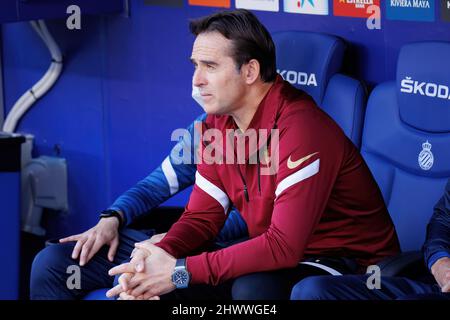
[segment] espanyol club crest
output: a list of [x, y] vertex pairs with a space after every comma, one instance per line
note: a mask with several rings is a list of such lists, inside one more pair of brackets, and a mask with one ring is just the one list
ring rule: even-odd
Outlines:
[[427, 140], [426, 142], [422, 144], [422, 149], [423, 148], [418, 157], [418, 162], [421, 169], [426, 170], [430, 170], [433, 165], [434, 161], [434, 157], [431, 151], [432, 145]]

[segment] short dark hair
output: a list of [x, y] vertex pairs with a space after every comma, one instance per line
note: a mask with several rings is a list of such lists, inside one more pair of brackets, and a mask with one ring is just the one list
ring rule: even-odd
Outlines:
[[202, 33], [209, 32], [218, 32], [233, 42], [233, 51], [231, 55], [235, 62], [239, 71], [243, 64], [247, 63], [252, 59], [256, 59], [260, 65], [260, 73], [261, 79], [265, 82], [270, 82], [275, 80], [276, 76], [276, 61], [275, 46], [270, 34], [261, 22], [257, 19], [255, 15], [247, 10], [240, 9], [232, 11], [223, 11], [204, 17], [193, 20], [191, 20], [189, 25], [191, 33], [197, 36]]

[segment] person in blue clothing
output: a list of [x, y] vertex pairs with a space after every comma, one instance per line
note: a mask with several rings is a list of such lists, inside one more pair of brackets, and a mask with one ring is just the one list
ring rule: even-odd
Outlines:
[[435, 206], [433, 214], [428, 224], [426, 240], [423, 246], [423, 253], [426, 265], [432, 276], [424, 274], [422, 281], [414, 280], [403, 277], [381, 277], [381, 289], [369, 289], [366, 284], [367, 276], [361, 275], [329, 276], [320, 276], [307, 278], [301, 281], [293, 288], [291, 298], [301, 300], [386, 300], [397, 299], [401, 300], [436, 299], [450, 299], [450, 178], [444, 194]]
[[[135, 243], [145, 241], [153, 243], [160, 241], [165, 234], [154, 234], [152, 230], [136, 230], [127, 228], [131, 223], [180, 191], [194, 184], [195, 180], [196, 165], [194, 159], [196, 146], [185, 137], [180, 140], [157, 169], [122, 195], [106, 210], [101, 213], [99, 221], [94, 227], [82, 233], [61, 239], [59, 244], [48, 246], [38, 253], [33, 262], [30, 283], [30, 299], [74, 299], [81, 298], [93, 290], [101, 288], [112, 288], [114, 277], [108, 276], [108, 270], [117, 265], [130, 259]], [[221, 231], [215, 240], [217, 246], [225, 246], [244, 238], [248, 236], [247, 225], [236, 210], [231, 211]], [[76, 265], [79, 258], [81, 281], [79, 287], [66, 284], [71, 274], [67, 272], [69, 266]], [[191, 150], [189, 164], [183, 163], [176, 159], [178, 150]], [[194, 137], [195, 121], [203, 121], [207, 114], [203, 114], [188, 127], [189, 137]]]

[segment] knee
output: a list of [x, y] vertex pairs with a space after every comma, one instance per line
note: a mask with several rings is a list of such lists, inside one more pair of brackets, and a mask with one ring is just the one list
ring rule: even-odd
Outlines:
[[279, 291], [277, 287], [273, 285], [271, 279], [267, 279], [263, 274], [257, 273], [240, 277], [235, 280], [232, 287], [232, 300], [275, 300], [280, 299], [279, 295]]
[[249, 277], [238, 277], [234, 282], [232, 288], [232, 299], [235, 300], [253, 300], [257, 299], [255, 296], [255, 291], [257, 291], [257, 287], [256, 289], [254, 283]]
[[336, 277], [332, 276], [312, 276], [304, 279], [296, 284], [293, 288], [291, 294], [291, 300], [325, 300], [330, 298], [328, 290], [329, 290], [331, 282], [335, 281]]
[[55, 244], [47, 247], [40, 251], [35, 257], [32, 264], [31, 273], [31, 286], [37, 285], [43, 281], [47, 281], [52, 278], [57, 276], [60, 273], [65, 273], [68, 266], [72, 264], [76, 264], [76, 260], [71, 260], [71, 255], [73, 248], [73, 244]]
[[231, 294], [233, 298], [233, 300], [252, 300], [252, 291], [245, 281], [244, 282], [241, 278], [237, 278], [234, 282], [231, 290]]

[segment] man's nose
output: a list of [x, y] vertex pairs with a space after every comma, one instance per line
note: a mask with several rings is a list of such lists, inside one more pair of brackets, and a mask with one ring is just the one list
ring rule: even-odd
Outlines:
[[197, 69], [195, 69], [193, 76], [193, 85], [197, 87], [200, 87], [206, 84], [206, 79], [203, 72], [199, 66]]

